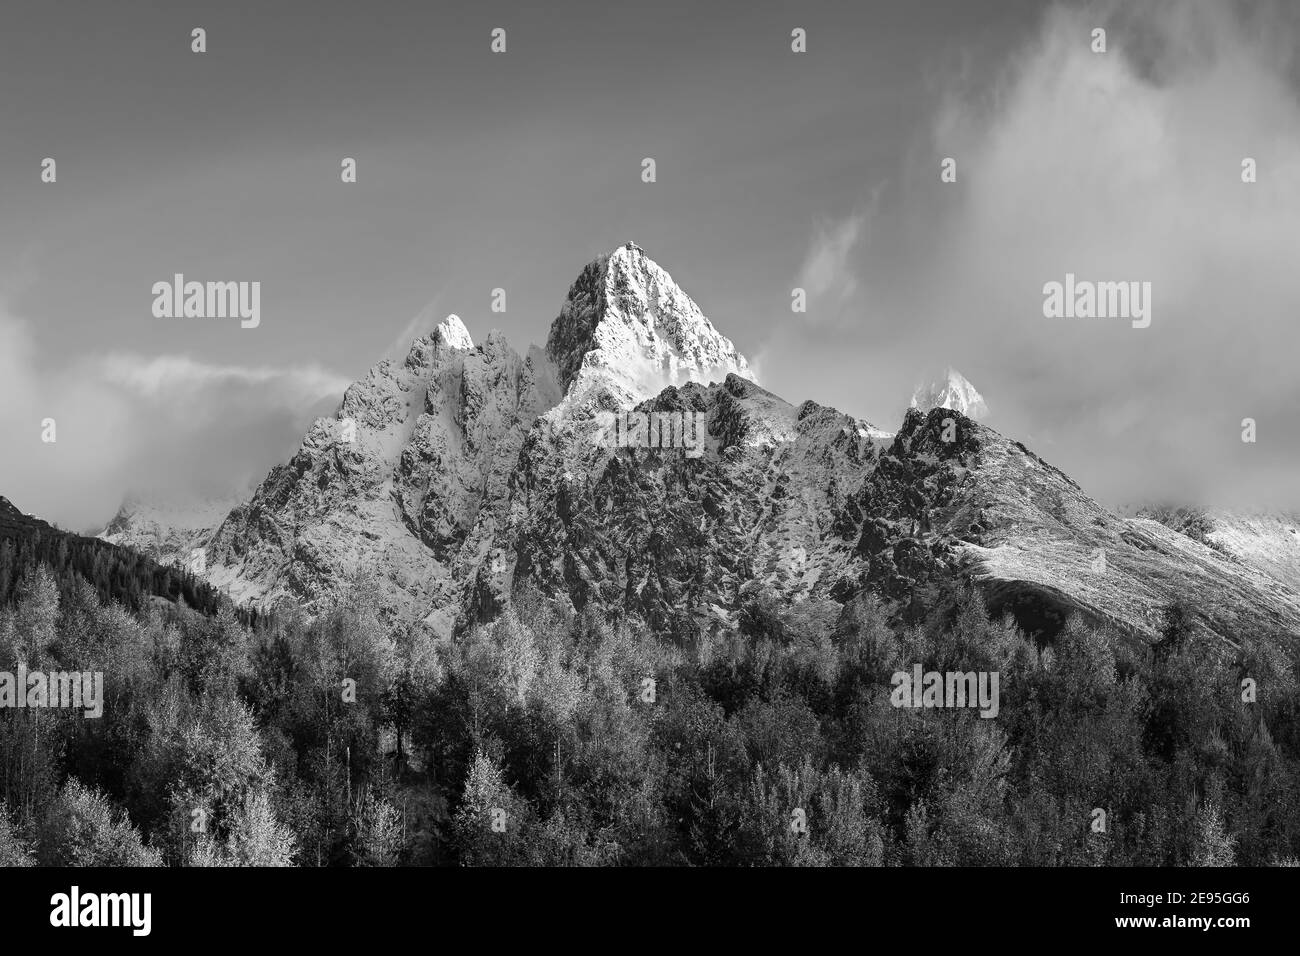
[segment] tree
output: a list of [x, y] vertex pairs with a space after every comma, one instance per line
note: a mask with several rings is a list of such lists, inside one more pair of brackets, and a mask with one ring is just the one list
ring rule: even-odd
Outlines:
[[273, 809], [268, 790], [260, 789], [246, 797], [241, 805], [236, 808], [226, 828], [226, 838], [211, 830], [198, 835], [189, 851], [186, 863], [193, 867], [292, 867], [297, 844], [291, 830], [280, 823]]
[[113, 807], [105, 795], [87, 787], [75, 778], [69, 778], [53, 807], [42, 831], [41, 861], [43, 865], [100, 867], [161, 866], [160, 854], [144, 845], [139, 833], [123, 812]]
[[30, 844], [23, 840], [11, 823], [7, 806], [0, 802], [0, 868], [9, 867], [25, 867], [32, 866], [34, 862], [34, 851]]
[[474, 866], [515, 865], [526, 860], [525, 830], [530, 821], [527, 805], [516, 797], [504, 780], [501, 766], [480, 748], [475, 754], [465, 783], [462, 802], [453, 820], [454, 840], [464, 865]]
[[1196, 814], [1193, 846], [1189, 866], [1205, 866], [1224, 867], [1233, 865], [1235, 844], [1236, 840], [1226, 829], [1220, 808], [1214, 800], [1206, 800]]
[[357, 814], [355, 842], [353, 852], [357, 865], [390, 867], [397, 865], [402, 848], [402, 824], [400, 812], [388, 801], [377, 797], [368, 790], [360, 802]]
[[228, 851], [235, 866], [282, 867], [291, 866], [295, 850], [295, 841], [292, 832], [279, 822], [272, 807], [268, 789], [260, 789], [245, 798], [235, 813], [228, 842]]
[[19, 657], [30, 668], [40, 667], [45, 662], [48, 650], [54, 642], [56, 635], [56, 624], [59, 613], [59, 588], [53, 576], [45, 565], [39, 565], [20, 583], [14, 621]]

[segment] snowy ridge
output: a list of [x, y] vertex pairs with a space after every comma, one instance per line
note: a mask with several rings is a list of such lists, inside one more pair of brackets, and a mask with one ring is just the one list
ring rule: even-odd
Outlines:
[[1154, 520], [1189, 538], [1228, 556], [1294, 590], [1300, 590], [1300, 513], [1147, 506], [1137, 510], [1137, 517]]

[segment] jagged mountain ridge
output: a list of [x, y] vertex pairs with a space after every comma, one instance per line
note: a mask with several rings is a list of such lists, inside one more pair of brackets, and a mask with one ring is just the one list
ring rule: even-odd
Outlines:
[[[233, 512], [212, 537], [209, 578], [241, 600], [270, 601], [289, 598], [319, 607], [359, 572], [378, 575], [382, 608], [396, 617], [421, 620], [448, 634], [463, 617], [463, 585], [486, 564], [488, 572], [508, 565], [497, 530], [512, 506], [508, 485], [522, 443], [538, 418], [564, 404], [555, 421], [573, 420], [642, 400], [668, 382], [701, 381], [714, 374], [750, 375], [746, 361], [663, 271], [631, 242], [591, 263], [573, 283], [544, 351], [533, 347], [522, 360], [496, 331], [477, 347], [460, 321], [453, 318], [413, 346], [404, 363], [382, 362], [347, 392], [335, 419], [317, 420], [292, 462], [273, 471], [245, 507]], [[356, 424], [356, 442], [340, 443], [340, 423], [347, 418]]]
[[[272, 471], [247, 504], [233, 511], [211, 537], [208, 578], [241, 600], [297, 602], [312, 611], [327, 605], [358, 573], [371, 573], [382, 611], [393, 620], [423, 621], [441, 635], [498, 612], [525, 581], [580, 608], [589, 604], [637, 614], [659, 629], [678, 634], [733, 624], [749, 596], [764, 588], [788, 603], [816, 597], [843, 602], [868, 589], [901, 601], [939, 576], [958, 573], [982, 585], [994, 608], [1012, 611], [1032, 630], [1051, 630], [1073, 610], [1137, 636], [1153, 635], [1160, 607], [1179, 596], [1209, 603], [1201, 624], [1230, 641], [1247, 627], [1300, 633], [1300, 602], [1293, 589], [1156, 523], [1114, 515], [1030, 451], [947, 405], [909, 411], [896, 436], [812, 401], [794, 406], [756, 385], [744, 358], [644, 251], [629, 243], [582, 269], [551, 328], [546, 347], [518, 356], [497, 332], [476, 347], [458, 319], [417, 341], [403, 363], [382, 362], [347, 392], [335, 419], [317, 420], [290, 462]], [[594, 439], [599, 413], [625, 409], [698, 411], [708, 424], [705, 455], [691, 460], [677, 449], [609, 448]], [[345, 419], [356, 422], [356, 441], [339, 440]], [[1090, 570], [1104, 548], [1106, 572]]]
[[[536, 348], [522, 359], [497, 332], [475, 347], [460, 320], [453, 318], [414, 343], [403, 363], [383, 361], [347, 390], [335, 419], [318, 419], [291, 461], [273, 470], [246, 505], [230, 514], [212, 538], [210, 579], [240, 598], [266, 602], [289, 597], [313, 608], [327, 602], [358, 573], [374, 572], [379, 580], [381, 607], [397, 617], [414, 620], [456, 605], [462, 548], [474, 548], [469, 536], [505, 499], [505, 482], [529, 424], [559, 399], [552, 366]], [[355, 440], [345, 441], [345, 423], [355, 424]]]

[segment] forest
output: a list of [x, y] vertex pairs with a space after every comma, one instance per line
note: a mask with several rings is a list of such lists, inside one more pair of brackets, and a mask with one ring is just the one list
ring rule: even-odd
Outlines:
[[[1237, 648], [1197, 637], [1188, 607], [1168, 607], [1158, 641], [1147, 643], [1072, 619], [1049, 643], [1025, 636], [1010, 619], [991, 619], [979, 594], [954, 579], [902, 613], [873, 595], [787, 607], [754, 589], [737, 624], [685, 643], [658, 637], [632, 621], [568, 610], [533, 592], [519, 593], [504, 614], [449, 641], [381, 623], [362, 578], [334, 608], [309, 620], [295, 614], [242, 618], [227, 602], [211, 613], [119, 594], [33, 552], [19, 565], [9, 550], [13, 586], [0, 591], [0, 670], [103, 672], [103, 717], [52, 708], [0, 709], [0, 865], [331, 866], [525, 865], [894, 866], [985, 865], [1079, 866], [1296, 865], [1300, 852], [1300, 708], [1295, 641], [1280, 635], [1243, 635]], [[920, 664], [925, 670], [997, 672], [1002, 691], [996, 720], [970, 709], [906, 709], [890, 705], [890, 676]]]

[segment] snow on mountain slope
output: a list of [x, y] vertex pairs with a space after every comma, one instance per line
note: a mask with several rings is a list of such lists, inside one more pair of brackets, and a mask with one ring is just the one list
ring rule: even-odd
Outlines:
[[572, 286], [560, 314], [551, 327], [546, 349], [558, 369], [559, 385], [567, 392], [574, 391], [575, 380], [594, 380], [639, 402], [670, 385], [721, 382], [729, 373], [753, 380], [747, 363], [730, 341], [720, 334], [687, 294], [634, 243], [627, 243], [588, 265]]
[[[1300, 593], [1155, 521], [1122, 517], [1101, 506], [1067, 476], [1019, 444], [961, 415], [954, 443], [941, 441], [947, 410], [937, 408], [925, 416], [911, 409], [899, 437], [905, 468], [880, 467], [860, 505], [870, 527], [903, 502], [911, 502], [902, 510], [920, 524], [925, 551], [916, 550], [895, 527], [875, 536], [894, 543], [894, 554], [874, 544], [871, 550], [900, 562], [900, 553], [913, 567], [934, 557], [957, 568], [982, 586], [991, 609], [1011, 611], [1027, 629], [1053, 632], [1072, 611], [1114, 626], [1121, 632], [1149, 639], [1157, 634], [1161, 609], [1178, 598], [1198, 608], [1198, 624], [1232, 644], [1253, 633], [1283, 633], [1300, 638]], [[891, 592], [891, 578], [885, 574], [882, 589]], [[901, 486], [887, 476], [903, 476]]]
[[1209, 540], [1239, 560], [1268, 574], [1293, 590], [1300, 590], [1300, 515], [1292, 513], [1254, 513], [1217, 511], [1210, 513], [1213, 528], [1206, 534]]
[[228, 514], [251, 496], [252, 488], [204, 498], [183, 497], [175, 493], [138, 493], [128, 496], [114, 517], [96, 537], [109, 543], [133, 549], [162, 564], [180, 563], [187, 564], [192, 549], [204, 547], [212, 534]]
[[[575, 437], [574, 456], [591, 443], [595, 411], [627, 407], [654, 394], [667, 383], [706, 382], [734, 374], [751, 377], [746, 362], [663, 270], [630, 242], [587, 266], [575, 282], [551, 330], [546, 351], [533, 347], [522, 360], [496, 331], [476, 348], [464, 326], [454, 317], [414, 345], [404, 364], [382, 362], [348, 391], [335, 420], [318, 420], [291, 463], [273, 470], [246, 507], [233, 512], [213, 537], [209, 578], [240, 598], [269, 603], [289, 599], [318, 609], [360, 571], [378, 571], [383, 611], [408, 619], [420, 619], [445, 634], [464, 616], [462, 597], [467, 579], [499, 573], [510, 565], [499, 532], [519, 503], [511, 487], [520, 448], [536, 421], [565, 401], [565, 409], [550, 416], [550, 427]], [[356, 441], [349, 445], [339, 440], [342, 419], [356, 422]]]
[[982, 396], [962, 374], [949, 366], [945, 371], [942, 379], [923, 386], [918, 386], [911, 399], [910, 406], [926, 413], [934, 408], [946, 408], [957, 411], [971, 419], [980, 420], [988, 416], [988, 408]]
[[[403, 363], [383, 361], [347, 390], [335, 419], [318, 419], [290, 463], [272, 470], [247, 506], [232, 513], [213, 536], [210, 580], [264, 604], [290, 599], [316, 610], [361, 572], [377, 574], [380, 606], [386, 613], [411, 621], [457, 601], [457, 556], [482, 513], [491, 513], [506, 497], [505, 484], [522, 438], [534, 419], [560, 399], [552, 371], [537, 351], [522, 360], [496, 331], [476, 347], [460, 320], [452, 317], [431, 335], [417, 340]], [[348, 422], [355, 424], [355, 440], [346, 441]]]
[[1300, 591], [1300, 513], [1191, 508], [1147, 507], [1138, 510], [1138, 516], [1152, 519], [1241, 563], [1268, 575], [1293, 591]]

